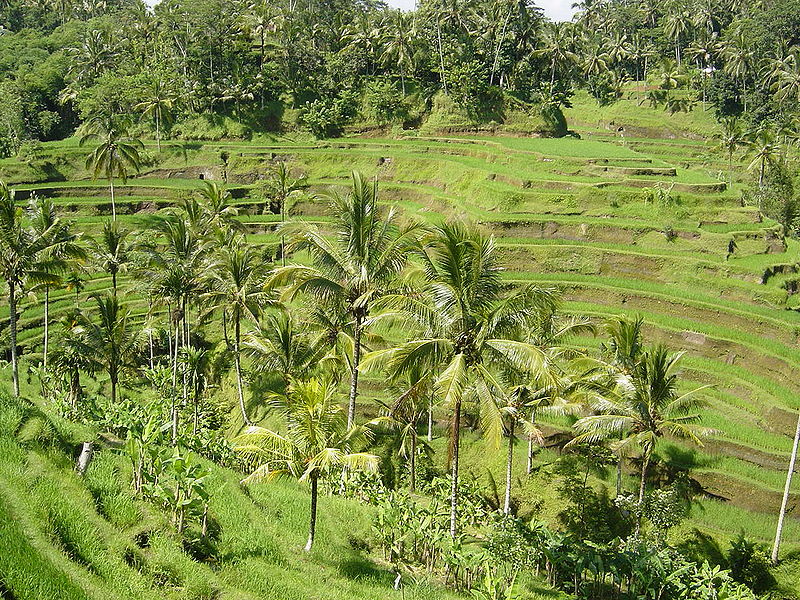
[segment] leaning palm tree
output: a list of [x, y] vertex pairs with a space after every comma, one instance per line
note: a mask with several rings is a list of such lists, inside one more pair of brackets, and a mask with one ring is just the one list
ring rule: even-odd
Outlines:
[[348, 427], [354, 424], [363, 329], [371, 323], [369, 316], [372, 302], [388, 291], [398, 273], [404, 268], [408, 251], [414, 244], [418, 226], [398, 226], [398, 214], [393, 210], [383, 213], [378, 206], [377, 181], [367, 182], [360, 173], [354, 172], [352, 176], [352, 188], [347, 195], [330, 195], [331, 209], [335, 217], [335, 234], [332, 239], [316, 227], [301, 229], [294, 237], [288, 250], [303, 250], [311, 256], [311, 265], [296, 264], [278, 268], [272, 273], [270, 286], [291, 283], [286, 292], [286, 297], [291, 298], [302, 292], [312, 295], [325, 304], [344, 304], [352, 320], [353, 340], [348, 407]]
[[116, 210], [114, 188], [114, 177], [120, 178], [125, 184], [131, 169], [138, 172], [141, 167], [141, 158], [140, 153], [145, 148], [140, 140], [122, 135], [117, 129], [111, 128], [102, 134], [90, 133], [82, 137], [80, 141], [81, 146], [94, 142], [96, 143], [93, 149], [86, 159], [86, 167], [92, 174], [93, 180], [101, 176], [109, 181], [112, 209], [112, 219], [116, 221]]
[[260, 259], [251, 248], [246, 246], [239, 248], [224, 249], [208, 266], [208, 290], [203, 296], [206, 302], [206, 309], [210, 311], [221, 310], [232, 320], [234, 330], [233, 346], [236, 372], [238, 399], [243, 421], [247, 425], [252, 425], [247, 413], [244, 399], [243, 380], [241, 361], [241, 324], [244, 319], [257, 323], [263, 308], [269, 305], [276, 305], [270, 293], [264, 290], [264, 270]]
[[0, 180], [0, 274], [8, 289], [13, 388], [15, 396], [19, 396], [19, 373], [17, 339], [17, 308], [18, 294], [35, 284], [56, 283], [57, 279], [47, 267], [45, 252], [57, 252], [60, 245], [73, 242], [72, 238], [64, 238], [61, 223], [57, 218], [47, 227], [40, 230], [34, 225], [35, 205], [29, 206], [27, 211], [15, 203], [14, 191], [9, 189], [5, 183]]
[[131, 261], [131, 255], [133, 248], [129, 240], [130, 231], [119, 226], [117, 221], [107, 221], [104, 225], [99, 239], [93, 241], [91, 249], [95, 264], [102, 270], [108, 273], [112, 279], [112, 296], [117, 297], [117, 277], [120, 272], [124, 272], [128, 267]]
[[[490, 390], [501, 388], [490, 368], [494, 365], [534, 373], [540, 372], [547, 361], [544, 353], [534, 344], [518, 341], [524, 337], [527, 323], [542, 306], [553, 301], [553, 290], [530, 287], [506, 290], [501, 280], [497, 249], [493, 240], [459, 223], [438, 226], [426, 240], [421, 253], [426, 282], [414, 293], [385, 296], [382, 306], [403, 313], [418, 327], [418, 337], [393, 348], [371, 353], [366, 360], [368, 365], [385, 368], [393, 380], [419, 367], [432, 369], [436, 374], [435, 389], [451, 412], [449, 458], [451, 475], [450, 514], [450, 532], [453, 537], [457, 535], [459, 456], [462, 402], [468, 388], [476, 391], [483, 410], [497, 410]], [[496, 428], [493, 434], [499, 440], [499, 434]]]
[[232, 204], [233, 198], [231, 192], [218, 182], [206, 180], [199, 192], [200, 202], [197, 206], [200, 210], [200, 226], [206, 229], [210, 227], [212, 231], [225, 230], [237, 231], [242, 229], [243, 225], [236, 217], [238, 213], [237, 207]]
[[95, 314], [81, 315], [75, 332], [80, 338], [93, 360], [109, 375], [112, 403], [116, 403], [120, 376], [126, 370], [135, 368], [135, 359], [142, 345], [142, 335], [133, 322], [129, 309], [120, 305], [115, 296], [95, 296]]
[[274, 397], [273, 406], [286, 418], [286, 433], [280, 433], [260, 427], [249, 427], [238, 439], [237, 449], [255, 469], [243, 482], [251, 482], [283, 475], [288, 475], [311, 483], [311, 505], [309, 531], [305, 551], [311, 551], [315, 538], [317, 514], [318, 485], [320, 477], [345, 467], [351, 470], [377, 470], [379, 460], [377, 456], [355, 451], [365, 440], [368, 432], [362, 427], [348, 428], [336, 391], [336, 385], [314, 378], [308, 381], [293, 380], [286, 395]]
[[616, 438], [610, 447], [619, 453], [638, 448], [642, 459], [642, 465], [638, 503], [640, 510], [643, 502], [648, 468], [659, 440], [666, 435], [688, 440], [702, 447], [702, 438], [711, 434], [713, 430], [699, 426], [700, 416], [696, 411], [705, 404], [698, 392], [710, 386], [703, 386], [682, 394], [678, 393], [679, 376], [678, 369], [683, 353], [670, 354], [663, 346], [645, 350], [629, 377], [622, 376], [618, 378], [618, 392], [601, 397], [595, 404], [598, 414], [585, 417], [577, 421], [574, 426], [577, 435], [569, 444], [594, 443]]
[[790, 458], [785, 484], [776, 530], [776, 534], [772, 549], [771, 558], [773, 565], [778, 565], [780, 545], [783, 532], [784, 521], [788, 504], [794, 470], [795, 465], [800, 444], [800, 415], [799, 413]]

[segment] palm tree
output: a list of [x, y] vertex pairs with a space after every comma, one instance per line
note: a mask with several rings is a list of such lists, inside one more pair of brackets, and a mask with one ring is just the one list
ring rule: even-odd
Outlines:
[[135, 328], [129, 309], [120, 305], [115, 296], [95, 296], [96, 310], [94, 315], [80, 315], [76, 331], [93, 360], [108, 374], [111, 386], [111, 402], [116, 403], [120, 375], [127, 369], [135, 367], [135, 358], [141, 346], [141, 331]]
[[88, 372], [96, 372], [101, 366], [85, 342], [81, 322], [80, 312], [76, 310], [66, 315], [61, 319], [54, 351], [52, 353], [52, 367], [54, 372], [65, 377], [68, 381], [70, 402], [73, 410], [76, 410], [82, 394], [80, 375], [81, 371]]
[[416, 491], [416, 462], [420, 445], [430, 453], [430, 449], [418, 433], [419, 423], [428, 414], [433, 390], [433, 373], [419, 364], [409, 370], [404, 376], [401, 383], [397, 387], [397, 396], [391, 403], [377, 402], [386, 410], [389, 422], [398, 432], [400, 447], [400, 455], [408, 460], [409, 474], [409, 488], [412, 493]]
[[85, 281], [77, 271], [74, 271], [67, 274], [63, 281], [67, 291], [75, 293], [75, 308], [79, 308], [79, 297], [80, 293], [85, 287]]
[[681, 7], [677, 10], [673, 9], [666, 15], [664, 23], [664, 34], [673, 41], [675, 48], [675, 58], [679, 67], [681, 64], [681, 40], [690, 32], [692, 25], [692, 21], [690, 13]]
[[104, 225], [100, 238], [92, 242], [92, 252], [94, 260], [98, 267], [109, 274], [112, 279], [112, 296], [117, 297], [117, 277], [120, 272], [124, 272], [130, 263], [132, 247], [128, 240], [130, 231], [121, 227], [116, 221], [107, 221]]
[[38, 229], [35, 225], [36, 205], [32, 202], [26, 211], [16, 205], [14, 191], [8, 188], [4, 181], [0, 181], [0, 274], [5, 282], [8, 290], [13, 389], [15, 396], [19, 396], [19, 373], [17, 339], [17, 295], [33, 284], [57, 283], [57, 279], [48, 268], [45, 253], [58, 254], [60, 246], [74, 243], [74, 238], [63, 236], [62, 224], [56, 217], [48, 228]]
[[402, 93], [406, 94], [405, 82], [407, 74], [413, 72], [415, 55], [414, 43], [417, 36], [415, 15], [410, 15], [395, 9], [388, 17], [381, 31], [383, 48], [380, 61], [383, 66], [391, 65], [396, 67], [400, 73]]
[[143, 119], [149, 118], [153, 120], [155, 125], [156, 138], [158, 151], [161, 152], [161, 131], [162, 127], [171, 125], [173, 118], [174, 99], [163, 83], [159, 78], [153, 85], [149, 91], [147, 99], [135, 105], [134, 110], [140, 112]]
[[243, 420], [246, 425], [252, 425], [245, 408], [241, 359], [241, 321], [247, 319], [256, 324], [264, 306], [275, 304], [269, 293], [264, 290], [264, 269], [259, 258], [250, 247], [245, 246], [240, 248], [232, 248], [223, 250], [220, 255], [211, 261], [208, 270], [208, 291], [203, 295], [207, 303], [207, 311], [221, 310], [232, 320], [234, 328], [234, 353], [239, 404]]
[[272, 478], [281, 475], [290, 475], [302, 481], [309, 481], [311, 486], [311, 507], [308, 539], [305, 548], [306, 553], [312, 549], [315, 537], [317, 514], [318, 482], [320, 477], [343, 467], [353, 470], [378, 470], [378, 456], [354, 451], [365, 439], [366, 430], [359, 427], [347, 428], [343, 412], [338, 400], [335, 385], [318, 379], [312, 379], [306, 382], [294, 380], [285, 396], [276, 396], [272, 405], [286, 418], [286, 433], [282, 434], [259, 427], [250, 427], [237, 439], [239, 452], [256, 467], [243, 482], [249, 482]]
[[54, 244], [42, 252], [42, 267], [51, 275], [41, 283], [44, 289], [43, 347], [43, 369], [47, 368], [48, 357], [50, 292], [53, 285], [60, 285], [62, 281], [62, 274], [67, 271], [74, 261], [82, 261], [87, 257], [87, 253], [79, 243], [80, 235], [72, 233], [70, 224], [59, 219], [56, 214], [55, 206], [51, 199], [42, 197], [36, 197], [31, 199], [33, 211], [32, 216], [34, 229], [38, 235], [51, 235]]
[[140, 152], [145, 148], [140, 140], [122, 135], [117, 129], [112, 128], [107, 130], [104, 134], [90, 133], [81, 138], [79, 145], [83, 146], [91, 142], [97, 142], [86, 160], [86, 167], [92, 174], [94, 180], [102, 175], [109, 182], [112, 207], [112, 219], [116, 221], [116, 213], [114, 189], [114, 178], [118, 177], [126, 184], [130, 168], [138, 172], [141, 166], [141, 159]]
[[205, 229], [209, 225], [213, 231], [224, 230], [240, 231], [244, 225], [236, 218], [238, 214], [238, 208], [232, 205], [232, 194], [226, 188], [215, 181], [206, 180], [199, 192], [200, 199], [198, 220], [201, 221], [197, 224]]
[[253, 368], [258, 371], [279, 373], [287, 390], [291, 379], [305, 378], [319, 363], [325, 348], [310, 337], [306, 331], [299, 327], [291, 312], [282, 311], [277, 314], [269, 315], [263, 325], [258, 325], [246, 338], [243, 345], [252, 360]]
[[747, 144], [747, 139], [742, 129], [738, 118], [732, 116], [721, 119], [722, 129], [720, 136], [720, 146], [727, 153], [728, 163], [728, 186], [732, 186], [732, 158], [737, 149]]
[[312, 295], [327, 305], [341, 303], [346, 307], [353, 324], [353, 343], [348, 411], [348, 427], [354, 426], [359, 366], [364, 328], [371, 323], [369, 318], [371, 303], [387, 291], [406, 263], [407, 253], [415, 241], [417, 226], [398, 227], [398, 216], [394, 208], [383, 214], [378, 205], [377, 180], [369, 184], [360, 173], [353, 172], [351, 192], [344, 196], [334, 194], [330, 196], [331, 210], [335, 217], [335, 235], [333, 241], [316, 226], [300, 230], [290, 245], [289, 250], [304, 250], [311, 255], [311, 265], [290, 265], [276, 269], [271, 278], [271, 285], [293, 282], [285, 296], [292, 298], [302, 292]]
[[700, 415], [694, 412], [705, 404], [696, 394], [709, 386], [700, 387], [679, 396], [677, 388], [679, 381], [678, 367], [683, 353], [671, 354], [664, 347], [660, 346], [644, 351], [629, 377], [621, 376], [617, 380], [619, 393], [607, 395], [596, 402], [595, 408], [600, 414], [583, 417], [574, 424], [577, 435], [569, 444], [596, 443], [613, 438], [619, 439], [610, 446], [619, 454], [637, 447], [642, 457], [642, 468], [638, 501], [640, 521], [648, 468], [660, 438], [667, 435], [688, 440], [702, 447], [701, 438], [711, 434], [712, 430], [699, 426]]
[[539, 372], [546, 360], [543, 352], [533, 344], [517, 341], [523, 336], [526, 323], [541, 306], [552, 301], [552, 291], [535, 288], [521, 288], [505, 293], [501, 280], [496, 246], [493, 240], [459, 223], [438, 226], [428, 238], [421, 253], [426, 282], [419, 290], [407, 295], [396, 294], [386, 297], [382, 303], [385, 307], [401, 311], [419, 327], [419, 337], [393, 348], [371, 353], [367, 363], [386, 368], [393, 380], [421, 366], [436, 371], [435, 388], [451, 411], [450, 442], [451, 497], [450, 502], [450, 532], [453, 537], [457, 535], [459, 456], [462, 400], [468, 388], [475, 388], [483, 410], [495, 406], [490, 390], [501, 388], [489, 368], [493, 365], [516, 368], [524, 372]]
[[752, 135], [749, 143], [753, 149], [754, 153], [751, 161], [748, 166], [748, 170], [752, 170], [758, 167], [758, 187], [763, 189], [767, 167], [777, 165], [781, 156], [780, 146], [775, 140], [775, 135], [770, 129], [762, 128]]
[[771, 557], [773, 565], [777, 565], [785, 515], [790, 493], [792, 479], [798, 451], [798, 447], [800, 444], [800, 414], [798, 414], [798, 418], [787, 475], [786, 479], [784, 492], [781, 505]]
[[[265, 183], [264, 190], [265, 195], [270, 199], [269, 209], [272, 214], [279, 213], [281, 224], [285, 222], [287, 204], [290, 200], [302, 197], [308, 185], [306, 177], [302, 176], [296, 178], [292, 176], [291, 171], [285, 161], [280, 161], [272, 170], [269, 177]], [[286, 266], [286, 251], [285, 236], [282, 232], [281, 239], [281, 252], [282, 266]]]
[[550, 95], [552, 97], [556, 80], [556, 76], [557, 68], [564, 68], [578, 61], [577, 55], [571, 50], [571, 46], [568, 34], [572, 26], [570, 23], [557, 23], [553, 22], [548, 24], [543, 33], [543, 46], [534, 52], [535, 56], [549, 57], [550, 61]]

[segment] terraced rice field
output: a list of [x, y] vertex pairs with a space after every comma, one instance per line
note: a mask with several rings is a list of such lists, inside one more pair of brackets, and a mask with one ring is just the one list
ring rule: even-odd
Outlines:
[[[423, 220], [469, 218], [495, 234], [510, 266], [505, 276], [510, 280], [564, 288], [567, 312], [599, 319], [616, 314], [639, 314], [646, 320], [648, 338], [686, 351], [686, 387], [713, 383], [704, 419], [719, 432], [702, 450], [669, 445], [661, 454], [672, 464], [692, 468], [692, 477], [724, 504], [706, 499], [694, 511], [696, 521], [732, 531], [742, 525], [752, 536], [766, 540], [773, 533], [768, 515], [777, 512], [798, 407], [800, 315], [796, 292], [800, 284], [800, 242], [784, 238], [777, 223], [762, 220], [755, 208], [740, 204], [740, 181], [730, 189], [724, 181], [728, 166], [711, 141], [692, 136], [671, 139], [637, 133], [622, 139], [609, 126], [577, 128], [581, 138], [547, 139], [462, 136], [395, 139], [357, 137], [321, 142], [275, 137], [258, 141], [168, 145], [153, 166], [116, 188], [119, 220], [139, 230], [158, 212], [198, 187], [200, 178], [227, 179], [252, 242], [275, 246], [278, 216], [264, 213], [258, 183], [275, 160], [289, 160], [294, 170], [306, 173], [315, 192], [346, 183], [352, 169], [379, 178], [382, 199]], [[44, 146], [43, 156], [60, 160], [42, 176], [14, 161], [0, 161], [0, 176], [14, 183], [21, 201], [32, 191], [54, 197], [59, 208], [89, 234], [96, 232], [111, 211], [107, 184], [90, 180], [79, 166], [85, 151], [69, 140]], [[22, 315], [20, 341], [28, 352], [36, 350], [41, 338], [42, 306], [28, 303]], [[324, 199], [292, 206], [292, 217], [324, 223], [328, 220]], [[142, 315], [148, 304], [133, 282], [122, 277], [123, 299]], [[53, 318], [77, 302], [73, 291], [53, 291]], [[99, 276], [89, 280], [77, 299], [110, 288], [110, 278]], [[800, 521], [790, 525], [789, 537], [800, 537]], [[599, 341], [584, 338], [575, 342], [590, 347]], [[7, 317], [8, 307], [1, 307], [0, 318]], [[793, 493], [792, 504], [797, 505], [800, 493]], [[744, 179], [743, 165], [735, 171]]]

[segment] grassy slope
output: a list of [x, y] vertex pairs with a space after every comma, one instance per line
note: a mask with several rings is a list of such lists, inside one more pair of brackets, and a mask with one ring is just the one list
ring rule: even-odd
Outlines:
[[[644, 315], [650, 337], [690, 351], [686, 363], [689, 381], [716, 384], [705, 420], [719, 430], [719, 442], [694, 455], [693, 469], [717, 493], [731, 496], [733, 506], [703, 500], [694, 512], [692, 523], [727, 538], [743, 526], [754, 537], [767, 542], [783, 474], [781, 465], [787, 455], [800, 386], [792, 375], [800, 365], [796, 344], [800, 330], [797, 313], [784, 310], [797, 302], [783, 287], [797, 277], [789, 271], [759, 283], [770, 266], [800, 263], [800, 244], [790, 241], [785, 251], [764, 252], [775, 223], [761, 223], [753, 207], [740, 207], [739, 191], [748, 177], [738, 161], [733, 190], [717, 191], [728, 165], [715, 150], [713, 118], [701, 111], [671, 117], [628, 100], [601, 109], [580, 94], [566, 116], [582, 139], [490, 138], [472, 135], [444, 137], [411, 135], [402, 139], [354, 138], [317, 143], [304, 138], [264, 137], [252, 141], [188, 145], [182, 150], [169, 149], [155, 159], [160, 169], [219, 168], [219, 152], [229, 151], [232, 186], [242, 198], [242, 220], [249, 224], [252, 242], [275, 245], [277, 239], [270, 229], [277, 217], [257, 214], [257, 199], [249, 173], [261, 172], [273, 157], [287, 157], [306, 172], [316, 190], [345, 183], [352, 168], [380, 177], [383, 200], [430, 221], [461, 216], [477, 220], [496, 235], [510, 265], [509, 279], [559, 286], [567, 290], [567, 310], [596, 317], [624, 312]], [[13, 160], [0, 161], [0, 175], [57, 197], [57, 202], [86, 232], [96, 232], [110, 210], [105, 184], [87, 180], [79, 165], [82, 152], [72, 140], [44, 145], [44, 155], [68, 160], [61, 170], [71, 182], [47, 182]], [[136, 229], [147, 223], [154, 208], [168, 204], [198, 185], [189, 179], [144, 173], [118, 190], [123, 222]], [[27, 305], [20, 340], [34, 347], [40, 342], [42, 306]], [[647, 201], [642, 186], [674, 184], [675, 197], [668, 205]], [[295, 216], [325, 225], [329, 218], [321, 202], [294, 207]], [[470, 455], [477, 473], [500, 460], [484, 450]], [[74, 305], [71, 293], [54, 292], [54, 316]], [[82, 295], [109, 289], [109, 278], [96, 275]], [[364, 401], [384, 393], [378, 381], [365, 379]], [[146, 308], [142, 295], [127, 291], [125, 298], [139, 314]], [[630, 168], [654, 168], [658, 174], [635, 174]], [[670, 241], [662, 232], [668, 227], [679, 235]], [[627, 128], [624, 140], [614, 133], [620, 124]], [[728, 255], [730, 240], [736, 240], [735, 253]]]

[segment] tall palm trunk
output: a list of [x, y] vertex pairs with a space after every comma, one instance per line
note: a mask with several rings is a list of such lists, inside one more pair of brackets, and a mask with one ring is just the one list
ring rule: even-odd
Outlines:
[[308, 539], [304, 549], [307, 553], [311, 550], [314, 541], [317, 515], [318, 483], [318, 476], [315, 470], [310, 476], [311, 484], [311, 509], [309, 531]]
[[19, 378], [19, 369], [17, 351], [17, 319], [16, 296], [16, 285], [12, 282], [8, 282], [9, 294], [10, 322], [10, 337], [11, 347], [12, 369], [13, 388], [15, 397], [19, 397], [20, 393]]
[[457, 533], [458, 497], [459, 454], [461, 398], [460, 398], [456, 400], [453, 412], [453, 420], [451, 426], [451, 442], [452, 446], [451, 467], [450, 530], [451, 537], [455, 538]]
[[650, 460], [650, 453], [644, 453], [643, 460], [640, 485], [637, 507], [638, 507], [636, 530], [635, 529], [637, 535], [641, 529], [642, 512], [644, 497], [647, 472]]
[[49, 313], [50, 293], [50, 289], [49, 285], [45, 285], [44, 319], [43, 346], [43, 370], [47, 369], [48, 348], [49, 334]]
[[[534, 447], [534, 441], [533, 436], [528, 435], [528, 447], [526, 467], [526, 474], [529, 475], [531, 474], [533, 465]], [[531, 427], [535, 426], [536, 418], [536, 409], [532, 408], [530, 420]]]
[[[237, 315], [234, 319], [234, 340], [235, 364], [237, 379], [237, 389], [240, 408], [244, 423], [248, 426], [252, 424], [247, 415], [244, 400], [242, 374], [240, 356], [240, 319]], [[314, 502], [314, 508], [316, 506]]]
[[159, 153], [161, 152], [161, 148], [160, 127], [160, 121], [158, 111], [156, 111], [155, 119], [156, 131], [157, 149]]
[[616, 497], [620, 496], [621, 492], [622, 484], [622, 456], [618, 456], [616, 468]]
[[504, 513], [506, 515], [510, 514], [510, 510], [512, 479], [513, 453], [513, 449], [515, 438], [515, 422], [513, 418], [509, 426], [509, 434], [507, 454], [505, 488]]
[[441, 26], [437, 19], [437, 34], [439, 57], [440, 58], [441, 76], [442, 84], [445, 95], [448, 95], [447, 85], [445, 73], [445, 68], [444, 64], [442, 43], [441, 34]]
[[110, 374], [111, 386], [111, 397], [112, 405], [116, 405], [117, 395], [117, 374]]
[[417, 450], [416, 427], [416, 422], [413, 431], [412, 429], [411, 442], [410, 473], [410, 490], [412, 493], [416, 491], [416, 458]]
[[433, 400], [432, 396], [429, 398], [427, 420], [427, 441], [431, 442], [433, 438]]
[[800, 439], [800, 414], [798, 414], [798, 419], [788, 471], [785, 486], [776, 532], [771, 558], [774, 565], [778, 563], [779, 550], [783, 529], [784, 520], [790, 492], [791, 485]]
[[117, 272], [115, 268], [112, 268], [111, 272], [112, 280], [112, 295], [115, 299], [117, 296]]
[[112, 221], [116, 221], [116, 215], [115, 196], [113, 178], [109, 178], [110, 188], [110, 193], [112, 208]]
[[355, 319], [354, 334], [354, 345], [350, 387], [348, 407], [348, 419], [347, 424], [349, 429], [353, 427], [355, 423], [355, 413], [358, 382], [358, 368], [360, 360], [361, 348], [361, 341], [363, 322], [363, 316], [357, 315]]

